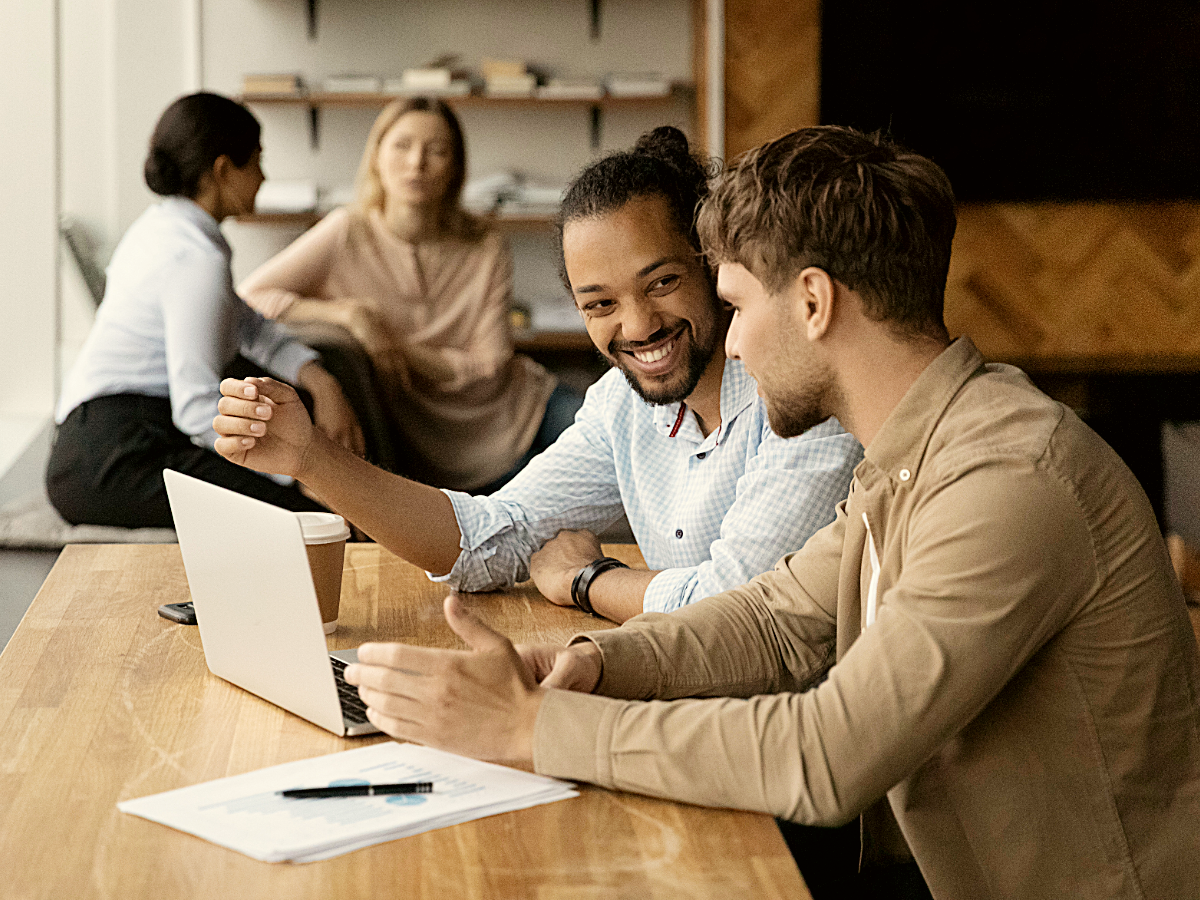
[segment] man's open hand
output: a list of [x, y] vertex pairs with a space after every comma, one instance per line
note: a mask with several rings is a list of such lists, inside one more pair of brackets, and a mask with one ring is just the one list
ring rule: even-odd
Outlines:
[[458, 595], [452, 592], [446, 599], [443, 610], [448, 623], [471, 649], [463, 651], [417, 647], [396, 643], [366, 643], [358, 649], [358, 664], [347, 667], [345, 680], [358, 686], [371, 722], [390, 736], [488, 761], [531, 769], [534, 725], [545, 692], [508, 639], [494, 631], [464, 610]]

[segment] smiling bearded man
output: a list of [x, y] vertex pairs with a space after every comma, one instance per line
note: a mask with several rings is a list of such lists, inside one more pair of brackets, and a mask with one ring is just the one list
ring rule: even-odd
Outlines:
[[[739, 361], [726, 359], [722, 349], [729, 323], [702, 255], [693, 218], [707, 190], [707, 175], [678, 129], [660, 128], [642, 138], [632, 152], [615, 153], [589, 166], [568, 189], [560, 216], [563, 276], [594, 345], [615, 368], [591, 388], [574, 424], [502, 489], [489, 498], [433, 489], [383, 472], [338, 450], [314, 431], [291, 389], [268, 380], [228, 381], [214, 426], [224, 437], [217, 447], [227, 458], [255, 469], [292, 475], [381, 544], [463, 592], [500, 589], [531, 577], [544, 597], [619, 621], [645, 611], [670, 611], [742, 583], [772, 566], [833, 518], [861, 455], [861, 447], [832, 418], [787, 441], [772, 433], [756, 384]], [[625, 513], [650, 571], [630, 571], [604, 558], [596, 535]]]

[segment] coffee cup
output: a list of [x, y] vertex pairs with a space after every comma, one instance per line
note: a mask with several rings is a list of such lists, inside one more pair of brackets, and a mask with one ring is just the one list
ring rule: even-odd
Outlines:
[[302, 530], [325, 633], [329, 634], [336, 630], [338, 623], [345, 545], [351, 531], [340, 515], [318, 512], [297, 512], [297, 516]]

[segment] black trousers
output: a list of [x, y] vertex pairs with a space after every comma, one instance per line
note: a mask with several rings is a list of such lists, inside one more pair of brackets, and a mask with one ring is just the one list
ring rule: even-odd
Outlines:
[[931, 895], [915, 862], [858, 870], [860, 850], [860, 825], [857, 819], [846, 825], [834, 828], [805, 826], [782, 820], [777, 823], [814, 900], [931, 900]]
[[174, 527], [161, 470], [169, 468], [292, 511], [323, 511], [325, 507], [303, 495], [295, 486], [282, 486], [266, 476], [229, 462], [211, 450], [197, 446], [172, 423], [169, 399], [122, 393], [93, 399], [77, 407], [58, 428], [47, 469], [46, 484], [50, 501], [69, 523], [133, 527]]

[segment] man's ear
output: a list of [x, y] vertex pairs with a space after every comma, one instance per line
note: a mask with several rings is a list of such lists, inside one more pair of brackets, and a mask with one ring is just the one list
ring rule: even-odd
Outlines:
[[833, 280], [825, 270], [815, 267], [807, 267], [798, 274], [793, 285], [793, 296], [795, 303], [794, 313], [810, 342], [818, 340], [826, 334], [832, 321], [837, 294]]

